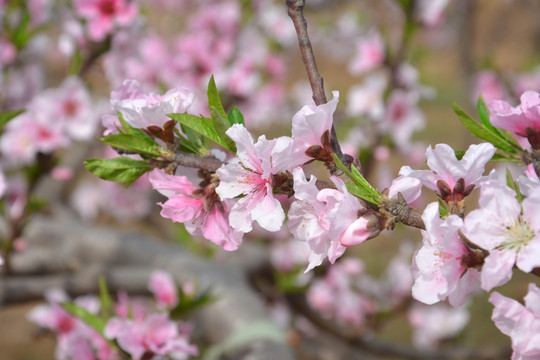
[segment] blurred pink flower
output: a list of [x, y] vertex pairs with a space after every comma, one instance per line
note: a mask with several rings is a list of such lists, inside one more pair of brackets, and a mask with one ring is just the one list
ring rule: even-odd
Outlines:
[[350, 116], [360, 116], [367, 115], [374, 119], [380, 119], [384, 112], [384, 102], [383, 95], [388, 83], [387, 77], [384, 74], [377, 72], [366, 77], [362, 84], [351, 87], [348, 94], [347, 105], [347, 114]]
[[128, 0], [73, 0], [75, 11], [79, 15], [87, 20], [88, 34], [91, 40], [96, 41], [101, 41], [114, 30], [114, 26], [118, 24], [123, 26], [130, 25], [138, 14], [138, 7], [137, 2]]
[[426, 349], [436, 349], [440, 346], [442, 341], [456, 336], [462, 331], [467, 324], [470, 317], [469, 313], [465, 307], [450, 307], [444, 303], [437, 304], [428, 306], [420, 303], [415, 302], [408, 314], [408, 319], [413, 329], [413, 343], [417, 348]]
[[383, 63], [386, 56], [385, 49], [385, 45], [382, 37], [378, 31], [372, 28], [366, 35], [358, 40], [356, 52], [353, 58], [349, 63], [349, 70], [351, 74], [356, 75], [367, 72], [377, 67]]
[[432, 27], [437, 25], [441, 23], [444, 17], [444, 11], [448, 4], [450, 0], [420, 0], [416, 5], [416, 9], [417, 15], [421, 22], [428, 26]]
[[175, 283], [173, 279], [170, 274], [164, 271], [156, 270], [151, 275], [148, 287], [150, 291], [154, 294], [159, 306], [163, 308], [172, 308], [178, 304], [178, 291]]
[[508, 95], [501, 80], [496, 73], [492, 71], [486, 70], [480, 72], [475, 76], [474, 81], [474, 85], [473, 98], [470, 100], [475, 104], [481, 94], [487, 104], [491, 101], [496, 100], [507, 99]]
[[347, 258], [331, 267], [323, 280], [316, 280], [308, 290], [307, 295], [307, 299], [310, 306], [314, 309], [322, 313], [323, 317], [334, 318], [338, 321], [353, 326], [360, 326], [366, 321], [366, 317], [375, 312], [376, 308], [374, 303], [362, 294], [358, 292], [355, 281], [361, 276], [364, 270], [364, 265], [360, 259]]
[[529, 286], [529, 291], [525, 298], [525, 306], [514, 300], [506, 297], [497, 292], [492, 293], [489, 300], [495, 307], [492, 315], [492, 319], [501, 332], [511, 337], [513, 353], [512, 360], [531, 360], [540, 358], [540, 290], [536, 285], [531, 283]]
[[390, 134], [398, 147], [405, 147], [409, 146], [411, 137], [413, 133], [424, 128], [425, 124], [425, 119], [424, 115], [417, 105], [418, 99], [418, 94], [414, 92], [408, 92], [401, 90], [393, 90], [389, 97], [384, 114], [380, 119], [379, 123], [379, 127], [382, 132]]
[[[63, 290], [53, 289], [48, 291], [45, 295], [48, 304], [40, 305], [31, 310], [27, 316], [28, 320], [44, 328], [51, 330], [56, 333], [58, 337], [58, 341], [56, 349], [56, 358], [61, 359], [102, 360], [111, 360], [117, 358], [117, 354], [111, 349], [106, 341], [93, 329], [77, 318], [69, 314], [61, 307], [60, 303], [69, 301], [67, 294]], [[80, 297], [74, 300], [75, 305], [83, 308], [93, 314], [98, 314], [100, 307], [100, 303], [97, 297], [88, 295]]]
[[17, 49], [14, 44], [13, 44], [6, 39], [2, 37], [0, 37], [0, 65], [2, 68], [7, 65], [14, 61], [17, 55]]
[[168, 314], [152, 314], [140, 321], [134, 321], [129, 319], [114, 317], [108, 320], [104, 330], [104, 334], [106, 338], [111, 340], [115, 339], [123, 350], [130, 354], [134, 360], [140, 360], [143, 356], [162, 355], [166, 355], [174, 359], [185, 359], [190, 355], [198, 355], [197, 347], [189, 344], [187, 336], [179, 331], [179, 325], [168, 318]]

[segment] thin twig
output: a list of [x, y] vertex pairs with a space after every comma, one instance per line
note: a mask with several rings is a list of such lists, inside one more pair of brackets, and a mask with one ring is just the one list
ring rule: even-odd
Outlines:
[[428, 360], [448, 360], [455, 359], [488, 360], [509, 358], [511, 354], [511, 349], [506, 347], [497, 348], [471, 349], [456, 348], [451, 350], [430, 351], [426, 350], [419, 350], [406, 346], [398, 344], [379, 341], [367, 336], [363, 337], [352, 333], [348, 333], [322, 317], [311, 309], [307, 303], [304, 294], [291, 294], [286, 297], [287, 301], [291, 307], [295, 311], [303, 315], [319, 328], [329, 335], [333, 336], [350, 345], [381, 356], [388, 357], [397, 357], [405, 359]]
[[[313, 99], [316, 105], [321, 105], [327, 103], [327, 100], [324, 89], [323, 79], [319, 73], [317, 67], [314, 54], [308, 34], [306, 20], [303, 14], [303, 9], [305, 4], [305, 0], [285, 0], [288, 7], [288, 14], [291, 18], [294, 24], [296, 30], [299, 46], [301, 53], [302, 59], [304, 63], [312, 90]], [[348, 164], [342, 152], [337, 136], [334, 125], [333, 124], [330, 132], [331, 136], [330, 141], [337, 156], [344, 164]]]

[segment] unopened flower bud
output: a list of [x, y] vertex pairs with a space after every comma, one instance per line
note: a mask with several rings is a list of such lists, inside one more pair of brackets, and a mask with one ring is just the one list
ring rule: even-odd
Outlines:
[[379, 235], [381, 228], [379, 221], [377, 217], [374, 213], [369, 212], [363, 215], [351, 224], [346, 230], [341, 237], [340, 242], [342, 246], [349, 247], [358, 245], [364, 242], [369, 239], [373, 238]]

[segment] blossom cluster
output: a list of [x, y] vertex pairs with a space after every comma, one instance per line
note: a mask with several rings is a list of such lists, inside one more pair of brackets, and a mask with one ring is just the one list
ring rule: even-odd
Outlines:
[[[161, 358], [165, 356], [172, 359], [185, 359], [198, 354], [197, 347], [189, 343], [192, 325], [171, 319], [169, 313], [179, 302], [178, 291], [170, 274], [157, 270], [152, 273], [149, 283], [149, 289], [154, 296], [159, 310], [153, 310], [143, 298], [131, 298], [124, 292], [118, 292], [118, 302], [114, 304], [113, 315], [105, 318], [104, 327], [101, 333], [70, 311], [73, 307], [63, 305], [72, 303], [77, 309], [81, 309], [96, 317], [104, 316], [103, 305], [97, 296], [87, 295], [71, 300], [63, 290], [57, 289], [48, 290], [45, 296], [48, 303], [36, 307], [28, 315], [29, 320], [43, 328], [55, 333], [58, 339], [55, 355], [57, 359], [88, 359], [111, 360], [120, 358], [123, 351], [135, 360], [146, 358]], [[113, 345], [111, 340], [115, 340], [117, 345]]]

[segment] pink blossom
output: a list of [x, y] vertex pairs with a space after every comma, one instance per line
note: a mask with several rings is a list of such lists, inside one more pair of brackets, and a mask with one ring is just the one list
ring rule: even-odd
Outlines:
[[320, 312], [326, 317], [332, 317], [341, 322], [354, 326], [360, 326], [366, 321], [366, 317], [375, 312], [375, 304], [356, 290], [355, 285], [355, 281], [363, 274], [364, 266], [360, 259], [347, 258], [331, 267], [323, 280], [316, 280], [308, 290], [307, 295], [307, 300], [311, 307]]
[[540, 131], [540, 94], [534, 91], [525, 91], [520, 98], [521, 102], [519, 106], [513, 107], [504, 100], [493, 100], [487, 104], [491, 112], [490, 119], [493, 126], [508, 130], [517, 135], [517, 139], [524, 148], [529, 148], [529, 144], [525, 139], [528, 135], [529, 128], [537, 132]]
[[339, 92], [334, 91], [332, 100], [324, 104], [317, 106], [313, 104], [305, 106], [294, 115], [292, 121], [293, 154], [290, 158], [292, 163], [288, 168], [290, 169], [313, 159], [305, 154], [307, 149], [314, 145], [321, 145], [321, 137], [326, 131], [330, 131], [333, 123], [333, 115], [336, 109], [339, 98]]
[[94, 41], [100, 41], [113, 31], [116, 24], [124, 26], [128, 25], [133, 22], [138, 13], [138, 6], [135, 1], [123, 0], [73, 0], [75, 9], [78, 14], [87, 20], [88, 32], [90, 39]]
[[234, 229], [243, 232], [251, 232], [252, 224], [255, 220], [263, 228], [269, 231], [278, 231], [281, 227], [285, 218], [285, 214], [279, 201], [273, 196], [272, 175], [278, 173], [282, 168], [280, 157], [290, 147], [290, 138], [283, 137], [278, 139], [268, 140], [263, 134], [254, 145], [251, 135], [243, 125], [235, 124], [225, 132], [236, 143], [238, 160], [224, 165], [216, 172], [221, 182], [215, 190], [221, 199], [233, 199], [240, 195], [245, 195], [240, 198], [232, 208], [229, 217], [229, 222]]
[[371, 70], [380, 65], [384, 62], [386, 54], [385, 53], [385, 47], [384, 42], [380, 34], [372, 28], [367, 35], [358, 40], [356, 52], [353, 58], [349, 63], [349, 70], [354, 76]]
[[[49, 304], [40, 305], [33, 309], [27, 316], [28, 320], [35, 323], [44, 328], [54, 331], [58, 337], [58, 342], [55, 353], [57, 359], [71, 359], [75, 358], [85, 360], [111, 360], [117, 357], [115, 353], [98, 333], [83, 322], [67, 313], [60, 305], [60, 303], [69, 301], [67, 294], [61, 290], [53, 289], [47, 292], [45, 296]], [[83, 308], [93, 314], [97, 314], [100, 306], [99, 300], [94, 296], [84, 296], [75, 299], [74, 303], [78, 306]]]
[[388, 83], [387, 77], [384, 74], [377, 72], [366, 77], [362, 84], [351, 87], [348, 94], [347, 105], [347, 114], [350, 116], [358, 116], [367, 115], [374, 119], [380, 119], [384, 112], [384, 102], [383, 95]]
[[450, 307], [443, 303], [429, 306], [415, 302], [408, 314], [408, 319], [413, 329], [413, 342], [416, 347], [424, 349], [436, 349], [441, 345], [441, 341], [457, 336], [464, 328], [468, 323], [470, 315], [465, 307], [454, 308]]
[[59, 166], [55, 166], [51, 171], [51, 177], [56, 180], [59, 181], [69, 181], [73, 176], [73, 171], [71, 168], [67, 167]]
[[437, 25], [441, 23], [444, 17], [444, 11], [448, 4], [450, 0], [420, 0], [417, 5], [416, 11], [420, 20], [426, 25], [431, 27]]
[[529, 272], [540, 265], [540, 219], [537, 214], [540, 209], [540, 187], [533, 191], [521, 204], [517, 201], [515, 191], [494, 180], [483, 184], [479, 201], [480, 209], [473, 210], [465, 219], [465, 224], [462, 230], [469, 240], [489, 252], [489, 255], [485, 258], [481, 274], [482, 288], [488, 291], [509, 281], [511, 277], [514, 264], [522, 271]]
[[58, 88], [52, 89], [48, 89], [39, 94], [32, 102], [32, 108], [37, 112], [45, 112], [50, 123], [52, 124], [58, 122], [62, 125], [63, 131], [71, 138], [78, 140], [90, 140], [95, 133], [98, 123], [98, 118], [94, 113], [93, 108], [88, 91], [82, 81], [77, 77], [72, 76], [67, 78]]
[[419, 179], [425, 187], [435, 191], [439, 191], [441, 196], [445, 198], [452, 196], [454, 200], [460, 200], [469, 193], [477, 185], [486, 180], [486, 177], [482, 176], [486, 164], [492, 157], [496, 150], [494, 146], [489, 143], [484, 143], [477, 145], [471, 145], [461, 160], [457, 159], [453, 149], [449, 146], [445, 144], [437, 144], [433, 150], [430, 145], [426, 151], [428, 167], [432, 170], [414, 170], [407, 166], [403, 166], [400, 171], [400, 175]]
[[362, 243], [370, 237], [371, 233], [369, 229], [369, 219], [364, 217], [358, 218], [358, 212], [364, 208], [357, 199], [348, 192], [345, 185], [340, 179], [333, 177], [332, 180], [338, 189], [324, 189], [319, 191], [314, 183], [318, 180], [312, 175], [309, 183], [300, 167], [293, 171], [295, 196], [296, 200], [291, 205], [288, 215], [288, 226], [295, 239], [307, 242], [312, 250], [309, 259], [309, 264], [306, 272], [321, 264], [326, 256], [332, 264], [343, 254], [347, 246], [352, 246]]
[[488, 103], [494, 100], [506, 99], [508, 96], [503, 83], [499, 78], [497, 74], [492, 71], [485, 70], [480, 72], [475, 76], [474, 81], [474, 86], [473, 97], [471, 100], [474, 104], [478, 99], [481, 94], [483, 99]]
[[230, 251], [236, 250], [242, 241], [242, 233], [232, 228], [227, 218], [231, 210], [229, 202], [206, 201], [202, 196], [193, 192], [197, 189], [185, 176], [176, 176], [168, 175], [157, 169], [151, 173], [149, 178], [153, 188], [169, 198], [165, 203], [159, 203], [162, 207], [161, 215], [174, 221], [184, 223], [188, 232], [193, 235], [200, 235], [220, 246], [225, 250]]
[[439, 218], [439, 206], [437, 202], [433, 202], [426, 207], [422, 216], [427, 230], [422, 231], [423, 245], [416, 253], [414, 257], [413, 270], [415, 281], [412, 290], [412, 294], [415, 299], [427, 304], [433, 304], [448, 298], [451, 305], [460, 306], [465, 303], [467, 294], [478, 288], [480, 275], [477, 269], [466, 267], [463, 262], [469, 252], [458, 235], [458, 231], [464, 222], [456, 215], [451, 215], [443, 220]]
[[120, 111], [128, 124], [136, 128], [146, 128], [152, 125], [161, 127], [171, 119], [166, 116], [171, 113], [182, 113], [186, 111], [194, 100], [194, 94], [189, 90], [182, 87], [178, 87], [168, 90], [165, 94], [161, 96], [155, 93], [145, 94], [139, 82], [135, 80], [125, 80], [122, 85], [111, 92], [111, 102], [114, 111]]
[[49, 0], [28, 0], [27, 7], [30, 14], [31, 22], [33, 26], [37, 26], [49, 21], [50, 18], [53, 1]]
[[418, 95], [413, 92], [406, 92], [402, 90], [394, 90], [391, 94], [388, 100], [386, 110], [379, 123], [380, 130], [391, 135], [395, 143], [400, 147], [404, 147], [408, 146], [411, 137], [413, 133], [424, 128], [425, 124], [425, 119], [423, 114], [417, 105], [418, 99]]
[[293, 271], [300, 266], [302, 267], [306, 265], [310, 252], [310, 249], [307, 243], [294, 240], [287, 241], [283, 241], [272, 243], [271, 260], [272, 264], [278, 271], [285, 272], [289, 272]]
[[400, 176], [393, 180], [388, 193], [388, 197], [397, 199], [400, 192], [407, 203], [411, 203], [418, 199], [421, 195], [422, 182], [420, 180], [413, 177]]
[[128, 319], [113, 317], [107, 323], [104, 330], [104, 334], [106, 338], [111, 340], [115, 339], [123, 350], [130, 354], [134, 360], [140, 360], [145, 354], [154, 355], [166, 355], [174, 359], [185, 359], [190, 355], [198, 355], [197, 349], [194, 345], [190, 345], [186, 335], [180, 332], [178, 324], [170, 320], [167, 314], [152, 314], [140, 321], [135, 321]]
[[170, 274], [166, 272], [157, 270], [152, 273], [149, 283], [149, 289], [154, 295], [160, 307], [167, 307], [174, 308], [178, 303], [178, 291], [175, 283]]
[[10, 63], [15, 60], [17, 53], [17, 49], [14, 44], [13, 44], [7, 40], [1, 37], [0, 38], [0, 65], [2, 68]]
[[2, 198], [6, 192], [7, 188], [7, 183], [5, 175], [1, 166], [0, 167], [0, 198]]
[[536, 173], [533, 164], [529, 164], [526, 170], [523, 175], [518, 178], [518, 183], [520, 187], [520, 190], [524, 196], [527, 196], [535, 190], [535, 189], [540, 188], [540, 179]]
[[538, 305], [540, 302], [540, 290], [536, 285], [531, 283], [529, 286], [529, 291], [525, 299], [525, 306], [514, 300], [506, 297], [497, 292], [492, 293], [489, 300], [495, 307], [492, 315], [492, 319], [501, 332], [511, 337], [513, 353], [512, 360], [532, 360], [540, 357], [540, 309]]
[[45, 113], [36, 111], [28, 111], [18, 116], [12, 120], [5, 126], [4, 131], [0, 139], [0, 150], [10, 165], [26, 165], [33, 162], [38, 152], [47, 154], [51, 153], [58, 148], [68, 146], [69, 140], [63, 133], [61, 124], [57, 122], [51, 122], [49, 117]]

